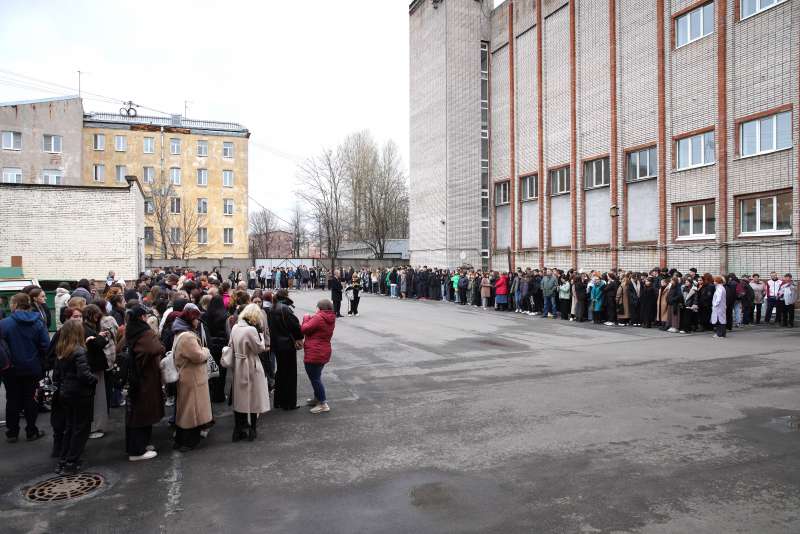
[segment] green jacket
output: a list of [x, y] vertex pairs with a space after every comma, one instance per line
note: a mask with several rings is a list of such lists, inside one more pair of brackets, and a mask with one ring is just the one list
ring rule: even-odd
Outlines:
[[458, 284], [460, 277], [460, 275], [459, 274], [455, 274], [451, 279], [452, 285], [454, 289], [458, 289]]

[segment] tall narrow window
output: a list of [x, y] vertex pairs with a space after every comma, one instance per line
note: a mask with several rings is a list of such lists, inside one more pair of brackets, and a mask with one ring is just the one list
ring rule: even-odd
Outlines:
[[208, 185], [208, 169], [197, 169], [197, 185], [204, 187]]
[[103, 182], [105, 178], [105, 166], [102, 164], [93, 164], [93, 180], [96, 182]]
[[150, 198], [146, 198], [144, 201], [144, 208], [145, 214], [149, 215], [154, 213], [154, 201]]
[[125, 176], [127, 175], [127, 169], [125, 165], [116, 165], [115, 170], [116, 181], [121, 183], [126, 181], [125, 180]]
[[234, 229], [232, 228], [224, 228], [223, 231], [223, 241], [224, 245], [232, 245], [234, 241]]
[[231, 170], [223, 170], [223, 186], [226, 187], [233, 187], [234, 178], [233, 171]]
[[171, 244], [178, 245], [182, 242], [182, 235], [181, 228], [175, 227], [170, 227], [170, 240]]
[[208, 212], [208, 202], [207, 198], [198, 198], [197, 201], [197, 213], [200, 214], [207, 214]]
[[233, 215], [234, 209], [234, 203], [233, 199], [224, 199], [223, 202], [223, 214], [227, 216]]
[[154, 237], [154, 227], [150, 226], [146, 226], [145, 228], [144, 226], [144, 236], [145, 244], [149, 245], [153, 245], [155, 240]]
[[173, 214], [180, 214], [181, 212], [181, 199], [178, 197], [171, 197], [170, 200], [170, 212]]
[[234, 156], [234, 146], [233, 142], [224, 142], [223, 145], [223, 157], [225, 158], [232, 159]]
[[208, 244], [208, 229], [205, 227], [199, 227], [197, 230], [197, 240], [199, 245], [204, 245]]
[[178, 167], [171, 167], [170, 170], [170, 176], [172, 184], [177, 186], [181, 186], [181, 169]]
[[115, 135], [115, 151], [122, 152], [127, 151], [127, 141], [126, 136], [122, 135]]
[[93, 134], [93, 149], [97, 151], [103, 151], [105, 148], [105, 134]]
[[181, 152], [181, 144], [180, 139], [176, 138], [171, 138], [170, 141], [170, 153], [173, 155], [179, 155]]
[[153, 184], [155, 176], [155, 171], [154, 167], [149, 166], [145, 166], [143, 169], [143, 182], [146, 184]]
[[[489, 169], [489, 147], [490, 143], [489, 122], [489, 74], [490, 66], [489, 43], [481, 41], [480, 48], [480, 121], [481, 126], [480, 147], [481, 199], [481, 246], [482, 268], [488, 268], [489, 250], [490, 246], [489, 231], [490, 220], [489, 199], [490, 176]], [[508, 183], [506, 183], [504, 191], [499, 193], [504, 194], [508, 203]]]
[[148, 154], [153, 154], [155, 149], [155, 141], [153, 137], [143, 137], [143, 153]]
[[197, 142], [197, 156], [199, 156], [203, 157], [208, 156], [208, 141], [202, 140]]

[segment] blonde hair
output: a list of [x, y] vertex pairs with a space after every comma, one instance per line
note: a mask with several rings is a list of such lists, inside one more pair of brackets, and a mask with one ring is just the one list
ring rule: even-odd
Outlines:
[[68, 302], [67, 306], [71, 308], [76, 308], [82, 311], [86, 306], [86, 302], [85, 298], [81, 297], [71, 297]]
[[261, 310], [257, 304], [253, 304], [251, 303], [246, 306], [239, 315], [239, 319], [245, 320], [248, 323], [252, 325], [258, 324], [262, 324], [263, 316]]

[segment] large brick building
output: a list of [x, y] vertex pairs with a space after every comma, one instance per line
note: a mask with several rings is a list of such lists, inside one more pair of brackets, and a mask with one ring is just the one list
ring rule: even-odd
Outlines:
[[410, 109], [411, 153], [410, 251], [412, 264], [444, 265], [540, 266], [641, 269], [664, 265], [714, 272], [798, 272], [800, 167], [798, 163], [800, 87], [800, 2], [796, 0], [608, 0], [600, 2], [509, 0], [492, 9], [488, 0], [414, 0], [410, 6]]

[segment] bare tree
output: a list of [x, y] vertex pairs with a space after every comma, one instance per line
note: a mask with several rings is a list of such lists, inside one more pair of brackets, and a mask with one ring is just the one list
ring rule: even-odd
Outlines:
[[198, 232], [200, 228], [206, 228], [205, 224], [206, 218], [205, 214], [200, 214], [189, 206], [182, 206], [181, 214], [174, 214], [169, 218], [173, 228], [177, 228], [177, 235], [170, 235], [170, 246], [173, 258], [177, 259], [186, 260], [196, 255], [205, 245], [200, 243]]
[[297, 258], [301, 257], [301, 251], [307, 240], [307, 233], [305, 225], [304, 216], [301, 210], [300, 204], [296, 203], [290, 220], [292, 237], [292, 253], [293, 257]]
[[373, 169], [369, 176], [365, 193], [365, 212], [367, 218], [363, 240], [373, 251], [377, 258], [383, 259], [388, 239], [407, 237], [408, 227], [408, 187], [402, 169], [397, 147], [394, 142], [389, 141], [383, 147]]
[[277, 219], [273, 212], [263, 207], [262, 209], [250, 215], [250, 246], [253, 259], [260, 258], [270, 258], [270, 253], [272, 237], [273, 233], [277, 230]]
[[310, 158], [300, 165], [298, 172], [299, 187], [296, 193], [297, 197], [307, 205], [314, 217], [320, 224], [320, 233], [333, 269], [344, 237], [347, 218], [347, 210], [345, 204], [345, 194], [346, 190], [345, 177], [342, 171], [342, 159], [340, 151], [336, 153], [329, 149], [324, 149], [319, 156]]
[[351, 220], [348, 229], [348, 238], [352, 240], [363, 240], [368, 232], [369, 219], [367, 203], [368, 189], [378, 163], [378, 153], [377, 146], [371, 134], [367, 129], [347, 136], [339, 148], [342, 162], [342, 169], [346, 177], [346, 193], [351, 212]]
[[176, 197], [176, 193], [175, 188], [170, 179], [167, 178], [162, 171], [152, 182], [144, 186], [144, 195], [149, 205], [148, 214], [152, 217], [155, 222], [155, 235], [154, 236], [155, 244], [161, 251], [163, 258], [168, 258], [170, 251], [170, 228], [173, 224], [171, 211], [172, 199]]

